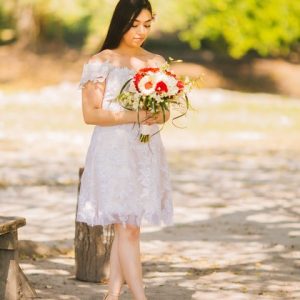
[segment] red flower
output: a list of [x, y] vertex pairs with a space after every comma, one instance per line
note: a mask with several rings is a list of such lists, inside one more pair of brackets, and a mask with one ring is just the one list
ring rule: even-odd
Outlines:
[[133, 79], [136, 90], [140, 92], [140, 89], [139, 91], [138, 85], [140, 81], [143, 77], [143, 75], [139, 73], [136, 73]]
[[166, 84], [162, 81], [161, 81], [159, 82], [158, 82], [155, 88], [155, 91], [160, 94], [160, 93], [167, 92], [168, 92], [168, 88]]
[[151, 72], [155, 73], [159, 71], [159, 68], [155, 68], [148, 67], [144, 68], [143, 68], [139, 70], [139, 73], [144, 73]]
[[165, 72], [168, 76], [172, 76], [172, 77], [176, 78], [176, 75], [173, 73], [169, 71], [165, 71]]
[[183, 82], [179, 80], [177, 83], [177, 86], [180, 91], [182, 91], [184, 88], [184, 83]]

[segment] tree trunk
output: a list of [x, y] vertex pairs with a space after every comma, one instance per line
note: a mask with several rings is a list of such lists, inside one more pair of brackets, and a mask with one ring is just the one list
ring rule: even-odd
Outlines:
[[29, 3], [25, 5], [16, 4], [16, 19], [17, 41], [17, 47], [21, 49], [27, 48], [34, 49], [36, 48], [38, 38], [40, 30], [39, 23], [36, 19], [34, 9], [34, 5]]
[[[91, 282], [101, 282], [106, 283], [109, 276], [109, 258], [114, 235], [113, 225], [103, 226], [99, 225], [95, 226], [89, 226], [85, 223], [75, 221], [75, 259], [76, 279]], [[78, 204], [78, 199], [80, 188], [82, 174], [85, 169], [81, 168], [79, 170], [79, 180], [77, 196], [77, 203], [76, 214], [77, 216]]]

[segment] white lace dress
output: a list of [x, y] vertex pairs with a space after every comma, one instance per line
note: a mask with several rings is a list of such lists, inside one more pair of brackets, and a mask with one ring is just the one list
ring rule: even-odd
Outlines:
[[[139, 127], [133, 123], [120, 125], [106, 126], [95, 125], [87, 152], [84, 169], [82, 176], [76, 217], [77, 221], [86, 223], [91, 226], [98, 225], [107, 225], [115, 223], [122, 223], [125, 228], [127, 223], [140, 226], [144, 219], [151, 225], [161, 225], [162, 221], [166, 225], [173, 225], [173, 206], [171, 192], [172, 192], [168, 166], [166, 159], [164, 147], [159, 133], [150, 138], [149, 144], [139, 142]], [[134, 75], [135, 71], [126, 67], [116, 67], [107, 61], [103, 63], [97, 62], [91, 62], [84, 64], [80, 85], [82, 89], [87, 81], [102, 82], [106, 80], [106, 84], [102, 107], [106, 110], [119, 111], [125, 109], [117, 103], [116, 98], [125, 82]], [[160, 128], [156, 125], [151, 125], [153, 134]]]

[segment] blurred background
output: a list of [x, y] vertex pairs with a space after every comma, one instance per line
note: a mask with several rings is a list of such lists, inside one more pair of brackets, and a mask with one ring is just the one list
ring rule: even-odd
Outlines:
[[[185, 130], [177, 128], [169, 122], [161, 133], [168, 157], [174, 191], [175, 225], [169, 228], [144, 226], [142, 236], [142, 256], [148, 293], [155, 299], [221, 299], [299, 299], [300, 233], [299, 229], [300, 205], [300, 136], [300, 2], [293, 0], [151, 0], [156, 16], [151, 37], [144, 46], [148, 50], [184, 61], [172, 65], [178, 74], [201, 78], [201, 85], [189, 95], [194, 109], [176, 124], [186, 126]], [[95, 299], [106, 286], [74, 282], [74, 256], [73, 245], [78, 169], [83, 166], [93, 127], [84, 124], [81, 111], [81, 93], [78, 87], [83, 65], [90, 56], [98, 52], [105, 36], [116, 0], [0, 0], [0, 214], [26, 217], [27, 225], [19, 230], [21, 265], [42, 299]]]
[[[167, 57], [172, 55], [195, 65], [187, 71], [191, 74], [198, 72], [196, 65], [200, 64], [209, 78], [206, 83], [206, 87], [217, 87], [248, 91], [277, 93], [299, 97], [299, 88], [296, 79], [298, 72], [300, 24], [300, 4], [296, 1], [271, 0], [265, 1], [244, 0], [240, 1], [226, 0], [222, 1], [205, 0], [201, 1], [193, 0], [181, 1], [167, 0], [163, 1], [152, 0], [156, 18], [152, 35], [145, 46], [150, 50], [159, 52]], [[107, 30], [112, 12], [117, 1], [111, 0], [92, 0], [88, 1], [74, 0], [0, 0], [0, 30], [1, 60], [0, 87], [5, 90], [18, 87], [30, 89], [67, 80], [76, 80], [82, 63], [86, 56], [98, 52]], [[49, 72], [49, 61], [51, 61], [51, 72]], [[9, 64], [9, 70], [4, 67]]]

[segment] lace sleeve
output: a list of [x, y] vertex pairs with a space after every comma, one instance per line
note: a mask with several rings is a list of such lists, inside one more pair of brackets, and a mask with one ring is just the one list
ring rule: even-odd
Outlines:
[[79, 88], [84, 88], [85, 84], [89, 81], [91, 81], [95, 83], [98, 82], [104, 82], [110, 70], [110, 64], [107, 62], [102, 63], [100, 62], [94, 61], [96, 62], [89, 62], [84, 64], [81, 79], [79, 84]]

